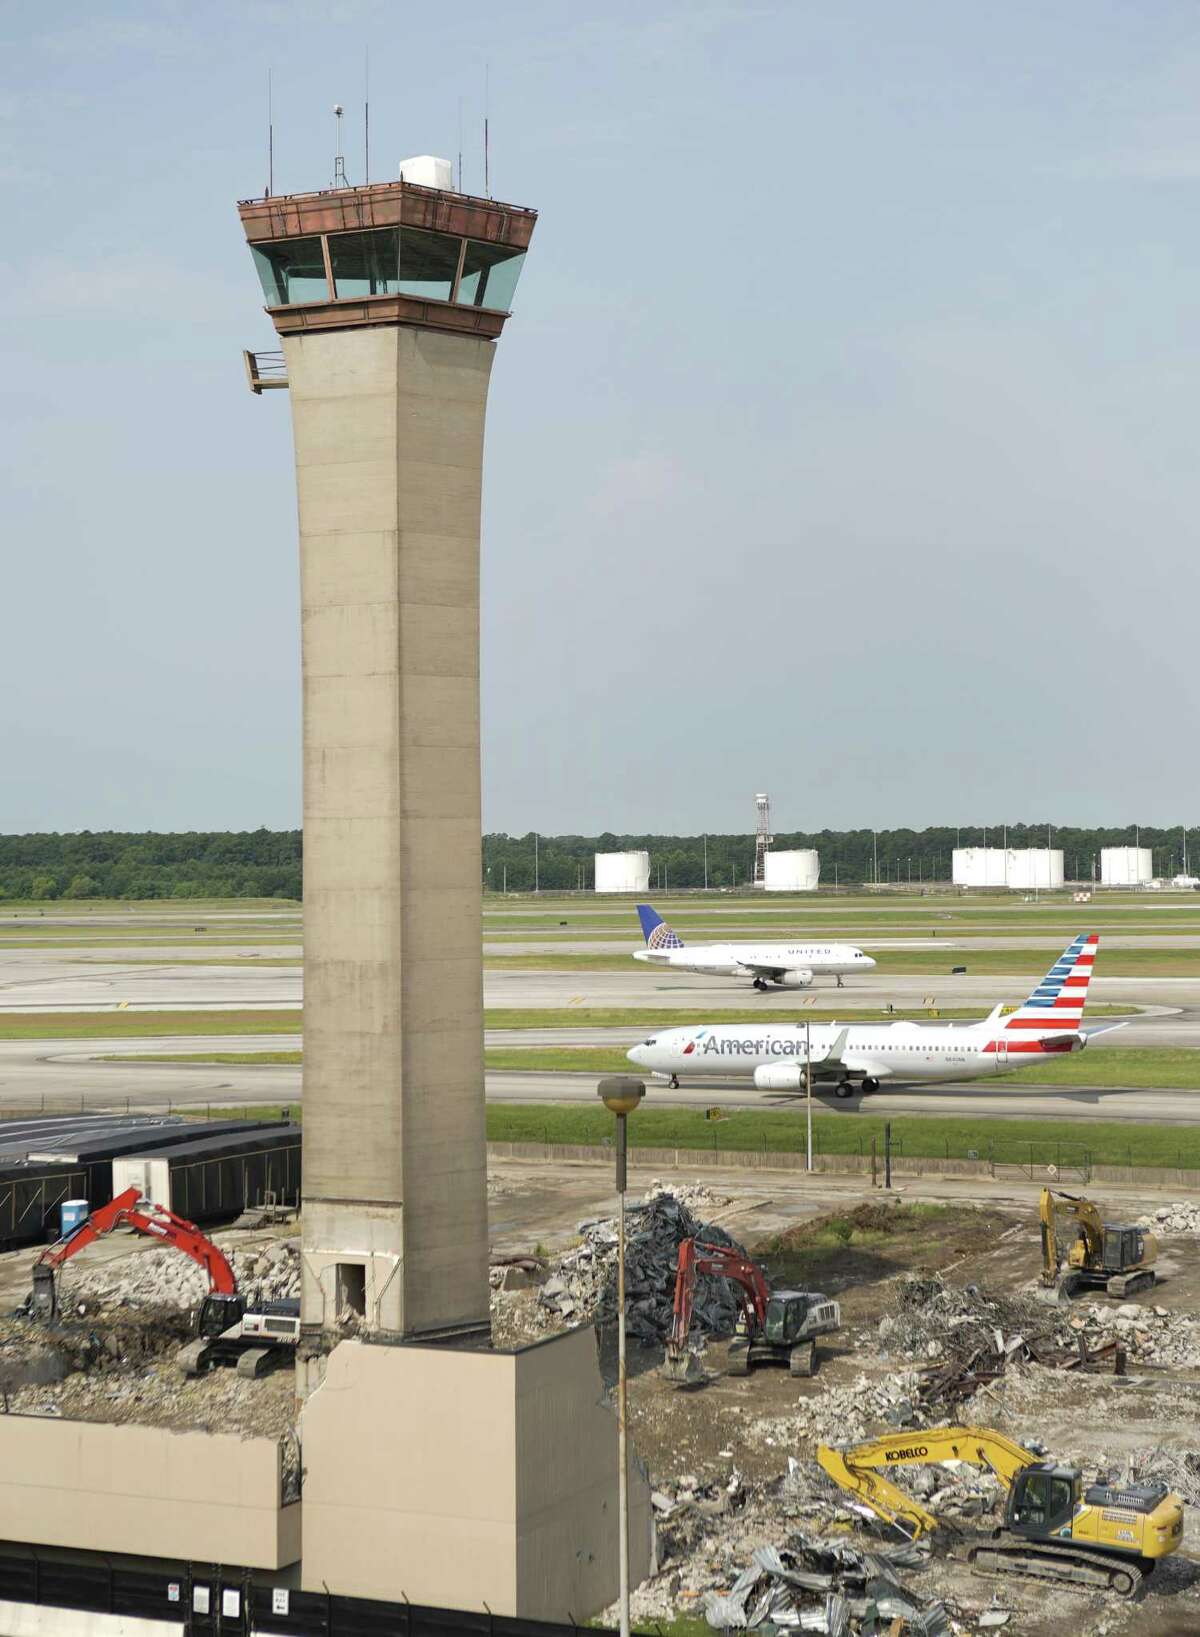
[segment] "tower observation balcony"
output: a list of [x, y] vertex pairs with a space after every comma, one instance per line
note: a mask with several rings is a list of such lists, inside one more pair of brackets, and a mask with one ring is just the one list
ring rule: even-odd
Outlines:
[[403, 181], [241, 201], [238, 208], [273, 323], [281, 337], [304, 331], [403, 325], [496, 339], [506, 320], [536, 220], [536, 211]]

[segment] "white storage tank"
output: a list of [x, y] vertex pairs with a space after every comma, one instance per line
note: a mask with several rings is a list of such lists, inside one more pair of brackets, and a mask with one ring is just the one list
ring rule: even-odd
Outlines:
[[812, 850], [795, 850], [791, 851], [766, 851], [764, 859], [764, 875], [763, 885], [766, 891], [792, 892], [817, 890], [820, 872], [818, 851]]
[[1008, 887], [1016, 889], [1061, 889], [1064, 884], [1064, 855], [1061, 849], [1032, 849], [1010, 850], [1008, 856]]
[[1012, 853], [1001, 849], [979, 847], [955, 848], [952, 857], [952, 880], [954, 885], [969, 887], [1002, 887], [1008, 884], [1007, 865]]
[[612, 853], [595, 853], [594, 858], [594, 889], [596, 893], [645, 893], [649, 890], [650, 856], [647, 850]]
[[1101, 849], [1101, 883], [1106, 886], [1123, 887], [1148, 885], [1154, 877], [1152, 849], [1126, 846]]

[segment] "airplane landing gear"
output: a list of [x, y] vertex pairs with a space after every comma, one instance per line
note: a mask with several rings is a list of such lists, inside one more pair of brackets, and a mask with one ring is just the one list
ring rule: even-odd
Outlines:
[[848, 1080], [841, 1080], [836, 1087], [836, 1096], [840, 1099], [849, 1099], [854, 1094], [854, 1087], [852, 1082]]
[[670, 1089], [674, 1090], [679, 1088], [679, 1080], [677, 1075], [671, 1074], [668, 1083]]
[[842, 975], [837, 974], [835, 980], [837, 989], [841, 989], [845, 987]]
[[765, 980], [760, 977], [755, 977], [753, 981], [753, 987], [760, 992], [765, 992], [768, 986]]
[[880, 1082], [877, 1078], [870, 1076], [864, 1078], [861, 1084], [861, 1089], [864, 1094], [870, 1094], [878, 1091]]

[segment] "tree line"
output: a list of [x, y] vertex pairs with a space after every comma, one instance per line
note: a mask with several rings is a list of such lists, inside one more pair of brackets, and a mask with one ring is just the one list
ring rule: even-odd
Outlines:
[[[948, 882], [955, 847], [988, 846], [1019, 849], [1050, 846], [1063, 851], [1066, 879], [1086, 883], [1099, 879], [1101, 848], [1138, 845], [1152, 850], [1155, 875], [1169, 877], [1200, 865], [1200, 831], [1135, 826], [1100, 828], [1059, 827], [1042, 823], [879, 830], [866, 829], [776, 833], [773, 851], [814, 849], [820, 854], [821, 886]], [[678, 836], [651, 835], [545, 836], [529, 833], [520, 837], [497, 833], [483, 838], [484, 885], [489, 891], [591, 890], [595, 852], [649, 851], [652, 889], [737, 888], [751, 881], [754, 862], [753, 834]]]
[[[253, 831], [162, 833], [81, 832], [0, 836], [0, 900], [133, 899], [256, 897], [300, 900], [302, 893], [302, 831], [272, 831], [262, 828]], [[1136, 826], [1090, 829], [1034, 825], [777, 833], [774, 850], [813, 849], [819, 851], [823, 886], [949, 881], [952, 851], [958, 846], [1061, 847], [1067, 879], [1086, 882], [1099, 878], [1101, 848], [1138, 844], [1152, 850], [1155, 875], [1169, 877], [1200, 864], [1200, 831]], [[649, 851], [652, 888], [737, 888], [752, 879], [755, 840], [751, 834], [678, 836], [648, 835], [545, 836], [531, 832], [519, 837], [497, 832], [482, 837], [483, 883], [491, 892], [592, 890], [595, 852]]]
[[0, 836], [0, 900], [175, 899], [230, 897], [300, 899], [302, 891], [302, 838], [300, 830], [276, 832], [264, 828], [247, 832], [134, 833], [92, 832]]

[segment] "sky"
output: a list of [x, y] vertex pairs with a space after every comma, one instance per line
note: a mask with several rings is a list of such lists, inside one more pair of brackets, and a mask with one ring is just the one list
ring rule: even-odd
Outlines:
[[0, 541], [0, 830], [276, 828], [300, 824], [299, 627], [294, 479], [286, 396], [246, 391], [240, 349], [274, 344], [234, 205], [266, 189], [267, 71], [273, 84], [276, 192], [331, 185], [336, 101], [346, 105], [347, 174], [361, 181], [364, 50], [369, 50], [372, 180], [385, 180], [408, 153], [463, 154], [463, 186], [482, 192], [482, 120], [490, 118], [492, 194], [541, 213], [491, 382], [483, 510], [484, 829], [515, 832], [694, 832], [751, 829], [754, 791], [769, 790], [777, 829], [1034, 821], [1060, 824], [1197, 823], [1197, 356], [1200, 339], [1200, 13], [1190, 4], [825, 0], [458, 4], [416, 8], [365, 0], [5, 2], [0, 8]]

